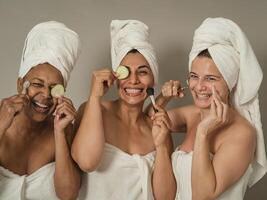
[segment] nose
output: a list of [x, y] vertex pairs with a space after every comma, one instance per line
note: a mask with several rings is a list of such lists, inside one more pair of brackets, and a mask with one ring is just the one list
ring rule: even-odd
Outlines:
[[51, 89], [48, 87], [43, 87], [41, 93], [43, 97], [47, 98], [51, 98]]
[[207, 90], [208, 87], [206, 81], [200, 78], [196, 83], [196, 85], [195, 86], [198, 91], [203, 91]]
[[138, 75], [135, 73], [131, 73], [129, 78], [130, 82], [130, 83], [135, 84], [139, 83], [140, 82], [139, 79]]

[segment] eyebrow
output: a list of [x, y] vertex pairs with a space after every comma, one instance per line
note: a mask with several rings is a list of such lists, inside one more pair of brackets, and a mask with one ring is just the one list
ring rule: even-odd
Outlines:
[[[36, 80], [41, 82], [44, 83], [44, 80], [43, 80], [39, 78], [34, 78], [30, 81], [36, 81]], [[59, 83], [52, 83], [49, 85], [53, 86], [59, 84]], [[60, 84], [61, 84], [62, 83], [60, 83]]]
[[44, 82], [44, 80], [37, 78], [33, 78], [32, 81], [36, 80], [42, 82]]
[[[205, 77], [209, 76], [207, 77], [213, 76], [211, 77], [221, 78], [221, 76], [215, 75], [211, 75], [207, 74], [209, 75], [205, 75]], [[199, 76], [198, 74], [194, 72], [190, 72], [189, 74], [193, 74]]]
[[138, 69], [146, 68], [150, 69], [150, 67], [146, 65], [141, 65], [143, 66], [139, 66]]

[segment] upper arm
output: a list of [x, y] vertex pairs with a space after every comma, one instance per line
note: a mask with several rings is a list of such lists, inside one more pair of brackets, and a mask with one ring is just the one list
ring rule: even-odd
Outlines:
[[171, 121], [172, 126], [171, 131], [174, 132], [185, 132], [186, 130], [186, 121], [184, 113], [184, 108], [174, 108], [176, 109], [172, 109], [168, 111], [167, 112], [169, 117]]
[[74, 132], [77, 132], [81, 122], [83, 115], [86, 104], [86, 102], [85, 102], [82, 104], [81, 105], [78, 110], [77, 113], [74, 123]]
[[218, 150], [215, 154], [212, 162], [214, 170], [216, 182], [216, 188], [215, 195], [217, 196], [219, 195], [232, 185], [239, 180], [246, 171], [253, 158], [255, 147], [256, 137], [253, 130], [243, 130], [239, 133], [235, 132], [232, 132], [233, 136], [229, 138], [220, 146]]

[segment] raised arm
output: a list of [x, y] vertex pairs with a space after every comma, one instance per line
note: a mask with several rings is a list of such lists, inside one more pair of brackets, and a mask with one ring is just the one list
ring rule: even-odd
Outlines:
[[78, 113], [78, 117], [75, 124], [77, 131], [72, 147], [72, 155], [74, 159], [78, 164], [82, 170], [88, 172], [92, 171], [96, 169], [101, 159], [103, 153], [105, 142], [104, 127], [103, 122], [102, 111], [103, 107], [101, 104], [101, 100], [104, 95], [107, 91], [109, 87], [114, 83], [115, 77], [109, 69], [105, 69], [93, 72], [91, 93], [88, 100], [85, 104], [81, 106]]
[[54, 181], [55, 189], [57, 196], [61, 199], [76, 199], [78, 195], [81, 182], [81, 172], [78, 167], [76, 163], [72, 159], [70, 149], [71, 145], [74, 135], [73, 125], [71, 124], [74, 119], [76, 113], [75, 109], [70, 100], [64, 97], [60, 97], [58, 105], [55, 112], [56, 115], [54, 121], [55, 148], [55, 168]]
[[[174, 98], [180, 98], [184, 97], [184, 90], [185, 88], [180, 86], [182, 85], [180, 83], [178, 80], [172, 80], [165, 82], [161, 89], [161, 93], [156, 97], [156, 101], [155, 99], [157, 105], [163, 108]], [[153, 116], [154, 112], [153, 105], [150, 103], [145, 110], [145, 113], [149, 116]]]
[[166, 112], [158, 106], [157, 108], [158, 112], [152, 117], [153, 121], [152, 133], [156, 150], [156, 155], [153, 174], [152, 181], [153, 190], [154, 196], [156, 200], [172, 200], [175, 198], [176, 190], [176, 183], [172, 168], [171, 155], [173, 151], [173, 146], [171, 136], [169, 130], [171, 126], [171, 123]]

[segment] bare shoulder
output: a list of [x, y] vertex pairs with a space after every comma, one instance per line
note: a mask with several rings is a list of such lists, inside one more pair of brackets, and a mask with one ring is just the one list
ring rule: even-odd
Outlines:
[[232, 125], [230, 127], [231, 132], [234, 132], [234, 134], [232, 134], [232, 137], [235, 138], [235, 137], [239, 139], [246, 139], [250, 140], [254, 138], [256, 138], [256, 129], [252, 126], [250, 122], [243, 117], [239, 115], [236, 118], [236, 119]]
[[231, 144], [237, 147], [238, 146], [245, 151], [254, 152], [256, 145], [256, 129], [251, 125], [249, 121], [248, 121], [243, 117], [239, 115], [238, 114], [234, 122], [226, 129], [225, 134], [225, 138], [224, 142]]

